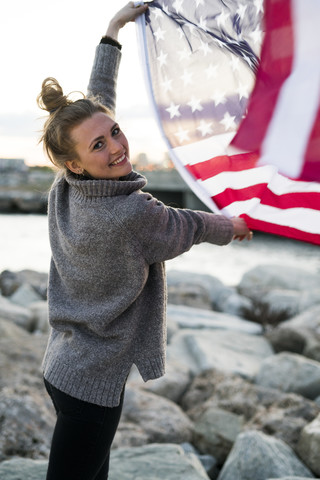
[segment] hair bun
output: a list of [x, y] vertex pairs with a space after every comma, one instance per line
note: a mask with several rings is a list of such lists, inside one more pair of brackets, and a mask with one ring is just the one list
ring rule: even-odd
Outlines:
[[67, 97], [63, 93], [62, 88], [56, 79], [52, 77], [47, 77], [42, 84], [41, 93], [38, 95], [37, 100], [38, 105], [41, 109], [52, 113], [60, 107], [67, 106], [70, 102]]

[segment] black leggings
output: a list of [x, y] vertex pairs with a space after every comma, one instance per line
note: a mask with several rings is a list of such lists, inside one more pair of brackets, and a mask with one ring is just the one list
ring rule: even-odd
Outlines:
[[57, 420], [53, 435], [46, 480], [106, 480], [108, 477], [110, 449], [118, 426], [122, 410], [124, 391], [123, 389], [119, 406], [112, 408], [98, 406], [72, 397], [62, 392], [44, 380], [46, 388], [53, 402], [57, 415]]

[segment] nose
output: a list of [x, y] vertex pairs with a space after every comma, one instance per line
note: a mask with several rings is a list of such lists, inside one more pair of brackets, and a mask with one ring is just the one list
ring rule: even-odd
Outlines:
[[111, 154], [116, 154], [122, 151], [123, 150], [123, 146], [121, 142], [117, 139], [113, 137], [112, 136], [109, 140], [109, 150]]

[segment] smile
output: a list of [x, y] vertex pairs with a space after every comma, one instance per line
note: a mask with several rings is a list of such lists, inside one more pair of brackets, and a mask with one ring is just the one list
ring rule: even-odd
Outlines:
[[111, 163], [110, 166], [115, 166], [125, 161], [126, 160], [126, 156], [124, 153], [120, 158]]

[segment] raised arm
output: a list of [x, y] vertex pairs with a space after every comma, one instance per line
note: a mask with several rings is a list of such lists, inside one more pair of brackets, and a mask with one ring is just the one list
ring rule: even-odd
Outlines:
[[130, 2], [124, 7], [118, 11], [110, 21], [105, 35], [96, 49], [95, 56], [89, 82], [87, 96], [92, 96], [96, 97], [109, 109], [111, 114], [114, 115], [116, 103], [116, 94], [117, 80], [121, 56], [121, 46], [118, 40], [118, 36], [120, 29], [124, 27], [128, 22], [133, 21], [140, 15], [145, 12], [148, 7], [147, 5], [141, 5], [135, 6], [136, 2]]

